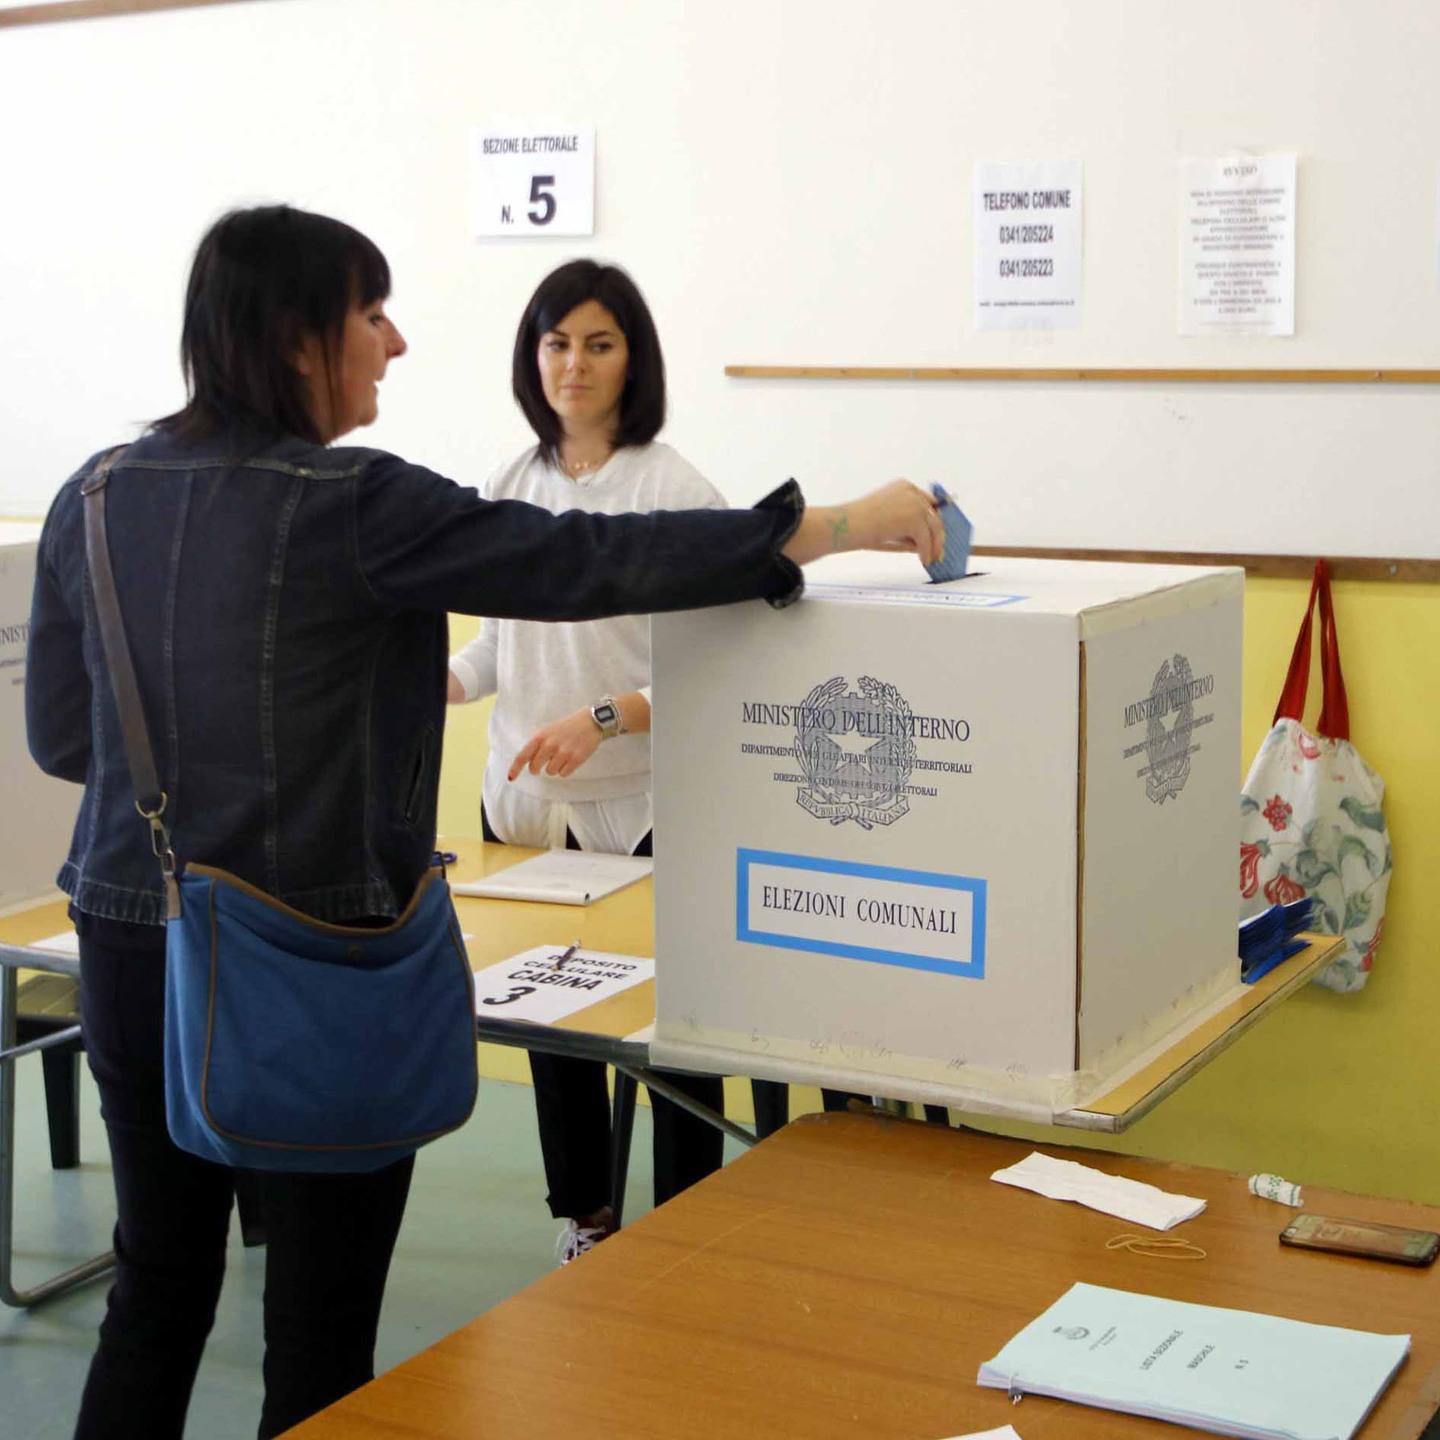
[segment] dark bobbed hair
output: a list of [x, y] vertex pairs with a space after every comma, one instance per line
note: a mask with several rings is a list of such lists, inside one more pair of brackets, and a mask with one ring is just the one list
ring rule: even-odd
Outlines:
[[515, 399], [538, 438], [541, 455], [553, 463], [563, 431], [562, 422], [544, 396], [538, 365], [539, 340], [577, 306], [594, 299], [614, 316], [628, 346], [628, 370], [622, 393], [615, 443], [617, 447], [648, 444], [664, 424], [666, 401], [664, 360], [654, 322], [641, 292], [628, 274], [617, 266], [580, 258], [561, 266], [542, 281], [528, 303], [518, 327], [512, 360], [512, 386]]
[[381, 251], [363, 234], [338, 220], [282, 205], [232, 210], [214, 223], [199, 243], [187, 285], [180, 349], [189, 400], [181, 410], [156, 422], [156, 427], [189, 442], [241, 427], [280, 430], [320, 444], [323, 440], [308, 402], [306, 386], [291, 361], [306, 335], [318, 337], [324, 348], [331, 397], [338, 398], [341, 340], [348, 309], [389, 296], [390, 268]]

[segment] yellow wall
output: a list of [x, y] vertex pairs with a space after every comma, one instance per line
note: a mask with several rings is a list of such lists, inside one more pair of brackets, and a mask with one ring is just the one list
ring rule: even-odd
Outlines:
[[[1337, 587], [1338, 626], [1349, 689], [1352, 739], [1388, 784], [1386, 809], [1396, 856], [1384, 940], [1367, 990], [1347, 997], [1310, 988], [1289, 1001], [1125, 1135], [1106, 1139], [1035, 1127], [1005, 1126], [1012, 1133], [1213, 1165], [1242, 1172], [1270, 1170], [1297, 1181], [1440, 1203], [1440, 956], [1423, 897], [1440, 889], [1440, 770], [1435, 753], [1440, 731], [1440, 586], [1348, 584]], [[1298, 582], [1250, 581], [1246, 598], [1244, 746], [1246, 764], [1268, 729], [1308, 588]], [[441, 797], [441, 832], [476, 834], [484, 738], [482, 706], [452, 711]], [[505, 1055], [486, 1064], [489, 1073], [522, 1078], [523, 1058]], [[792, 1113], [818, 1107], [817, 1093], [799, 1089], [792, 1098]], [[737, 1085], [731, 1112], [743, 1116], [747, 1100]], [[473, 632], [473, 621], [455, 623], [456, 644]], [[1318, 707], [1318, 665], [1309, 716]]]
[[[487, 728], [492, 700], [448, 708], [439, 796], [437, 823], [439, 835], [479, 838], [480, 833], [480, 804], [481, 784], [487, 749]], [[450, 646], [452, 653], [473, 639], [479, 630], [479, 621], [469, 616], [450, 616]]]
[[[1281, 1007], [1125, 1135], [1083, 1142], [1153, 1156], [1211, 1164], [1243, 1172], [1268, 1170], [1298, 1181], [1440, 1203], [1440, 957], [1424, 897], [1440, 886], [1440, 773], [1435, 757], [1440, 677], [1440, 588], [1410, 584], [1347, 584], [1336, 587], [1337, 619], [1350, 702], [1352, 740], [1387, 782], [1386, 809], [1395, 855], [1384, 940], [1365, 991], [1345, 997], [1310, 987]], [[1295, 582], [1251, 581], [1246, 596], [1244, 746], [1247, 763], [1269, 727], [1308, 587]], [[1067, 1140], [1073, 1132], [1006, 1126], [1007, 1132]], [[1318, 665], [1312, 667], [1311, 721], [1318, 707]]]

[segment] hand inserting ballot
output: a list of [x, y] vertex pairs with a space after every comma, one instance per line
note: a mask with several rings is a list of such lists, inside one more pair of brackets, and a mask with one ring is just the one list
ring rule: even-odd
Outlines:
[[943, 557], [945, 541], [944, 526], [938, 512], [939, 501], [907, 480], [897, 479], [858, 499], [841, 505], [808, 507], [782, 553], [797, 564], [805, 564], [827, 554], [861, 549], [902, 550], [916, 553], [924, 564], [935, 564]]

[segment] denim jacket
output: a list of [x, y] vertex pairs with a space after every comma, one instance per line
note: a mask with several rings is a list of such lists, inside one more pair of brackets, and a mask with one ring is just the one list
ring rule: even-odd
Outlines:
[[[311, 916], [335, 921], [397, 916], [431, 859], [445, 709], [449, 611], [512, 619], [571, 620], [705, 606], [761, 597], [783, 604], [801, 592], [801, 572], [778, 551], [796, 527], [804, 504], [793, 481], [749, 511], [680, 511], [610, 517], [499, 502], [384, 452], [246, 434], [189, 447], [153, 431], [130, 448], [111, 472], [106, 510], [113, 567], [178, 859], [223, 867]], [[115, 920], [163, 924], [161, 877], [133, 793], [86, 570], [81, 485], [101, 458], [98, 454], [64, 485], [51, 507], [40, 543], [30, 630], [26, 698], [29, 748], [44, 771], [86, 786], [69, 854], [57, 878], [79, 911]]]

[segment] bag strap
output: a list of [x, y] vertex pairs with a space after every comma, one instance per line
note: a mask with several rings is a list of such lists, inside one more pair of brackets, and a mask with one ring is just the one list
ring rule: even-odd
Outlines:
[[1310, 672], [1312, 620], [1317, 601], [1319, 606], [1322, 689], [1322, 704], [1318, 725], [1319, 734], [1336, 739], [1349, 739], [1348, 699], [1341, 664], [1328, 564], [1323, 558], [1316, 561], [1310, 593], [1274, 718], [1275, 723], [1284, 718], [1302, 720], [1308, 689]]
[[106, 490], [111, 469], [130, 447], [121, 445], [107, 454], [80, 487], [84, 502], [86, 551], [103, 650], [119, 717], [137, 812], [150, 825], [152, 850], [159, 861], [165, 881], [168, 918], [179, 916], [179, 893], [175, 878], [175, 860], [164, 815], [169, 799], [160, 784], [130, 648], [122, 620], [110, 557], [106, 519]]
[[1349, 740], [1348, 697], [1343, 675], [1328, 567], [1322, 559], [1317, 565], [1324, 568], [1320, 591], [1321, 627], [1322, 705], [1318, 726], [1320, 734], [1339, 740]]

